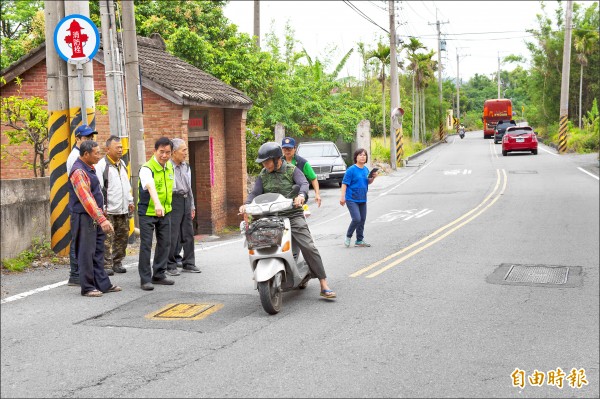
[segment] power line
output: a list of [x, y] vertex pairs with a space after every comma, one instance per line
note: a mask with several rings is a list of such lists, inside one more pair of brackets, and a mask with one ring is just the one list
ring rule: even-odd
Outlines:
[[351, 1], [344, 0], [344, 3], [354, 10], [356, 12], [363, 18], [369, 22], [375, 25], [384, 31], [389, 34], [389, 31], [379, 25], [369, 17], [363, 12], [351, 3], [349, 2]]

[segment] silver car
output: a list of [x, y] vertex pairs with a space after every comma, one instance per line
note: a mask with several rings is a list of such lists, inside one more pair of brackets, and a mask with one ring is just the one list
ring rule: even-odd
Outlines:
[[340, 186], [346, 170], [346, 164], [343, 158], [347, 156], [346, 152], [341, 154], [334, 142], [328, 141], [321, 141], [319, 142], [305, 142], [298, 144], [297, 151], [297, 155], [305, 158], [312, 167], [317, 176], [318, 182], [327, 182], [336, 183]]

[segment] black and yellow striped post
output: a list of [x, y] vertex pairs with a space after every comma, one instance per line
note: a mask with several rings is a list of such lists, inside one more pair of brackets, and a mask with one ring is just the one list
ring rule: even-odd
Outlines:
[[444, 141], [444, 143], [446, 139], [444, 129], [444, 124], [443, 120], [440, 120], [438, 133], [439, 141]]
[[402, 161], [404, 153], [403, 148], [403, 131], [401, 125], [400, 127], [396, 129], [396, 162], [398, 165], [402, 165]]
[[[128, 177], [131, 182], [131, 171], [130, 152], [129, 137], [124, 135], [121, 139], [121, 143], [123, 147], [123, 152], [122, 159], [125, 164], [127, 168]], [[132, 237], [134, 233], [135, 225], [135, 221], [133, 216], [129, 220], [129, 242], [131, 243], [133, 238]], [[138, 188], [136, 187], [132, 187], [132, 191]]]
[[69, 246], [71, 238], [70, 221], [70, 216], [68, 206], [69, 197], [68, 178], [66, 168], [66, 162], [71, 150], [70, 139], [70, 133], [69, 114], [68, 110], [52, 111], [48, 121], [49, 139], [49, 148], [50, 196], [51, 228], [51, 247], [54, 252], [60, 255], [66, 256], [69, 251]]
[[567, 128], [568, 116], [566, 115], [561, 115], [560, 117], [559, 130], [559, 144], [558, 149], [560, 154], [562, 154], [566, 152], [567, 148]]

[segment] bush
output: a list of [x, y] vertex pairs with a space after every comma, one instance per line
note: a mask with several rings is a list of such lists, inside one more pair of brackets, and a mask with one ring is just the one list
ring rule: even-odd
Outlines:
[[30, 266], [33, 261], [46, 257], [52, 256], [55, 260], [54, 254], [51, 248], [50, 242], [39, 238], [33, 238], [31, 248], [20, 253], [16, 258], [2, 260], [2, 267], [10, 271], [22, 271]]

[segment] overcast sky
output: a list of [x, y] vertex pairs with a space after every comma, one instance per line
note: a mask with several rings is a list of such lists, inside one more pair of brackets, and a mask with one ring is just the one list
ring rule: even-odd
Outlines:
[[[459, 70], [463, 83], [476, 73], [489, 76], [498, 70], [498, 55], [518, 54], [530, 58], [524, 41], [532, 39], [525, 29], [537, 27], [536, 14], [541, 12], [540, 1], [396, 1], [397, 31], [404, 42], [410, 36], [417, 37], [430, 49], [436, 50], [435, 60], [437, 60], [437, 31], [435, 23], [439, 19], [442, 39], [446, 41], [447, 51], [442, 52], [443, 76], [455, 79], [457, 74], [457, 51], [460, 55]], [[356, 50], [356, 42], [363, 41], [367, 47], [374, 48], [379, 40], [389, 43], [385, 30], [389, 30], [388, 1], [377, 0], [369, 1], [261, 1], [261, 42], [264, 42], [265, 33], [273, 30], [283, 42], [283, 30], [287, 20], [296, 33], [296, 39], [300, 41], [311, 57], [324, 59], [328, 49], [337, 48], [332, 58], [334, 64], [339, 62], [345, 53], [354, 47], [355, 51], [340, 76], [360, 76], [360, 57]], [[243, 32], [253, 35], [253, 1], [232, 1], [224, 8], [225, 16]], [[558, 6], [556, 1], [545, 1], [546, 13], [553, 19]], [[502, 70], [512, 70], [516, 64], [502, 64]], [[354, 6], [373, 22], [368, 21], [349, 5]], [[406, 52], [399, 54], [403, 58]], [[327, 72], [332, 71], [334, 65]]]

